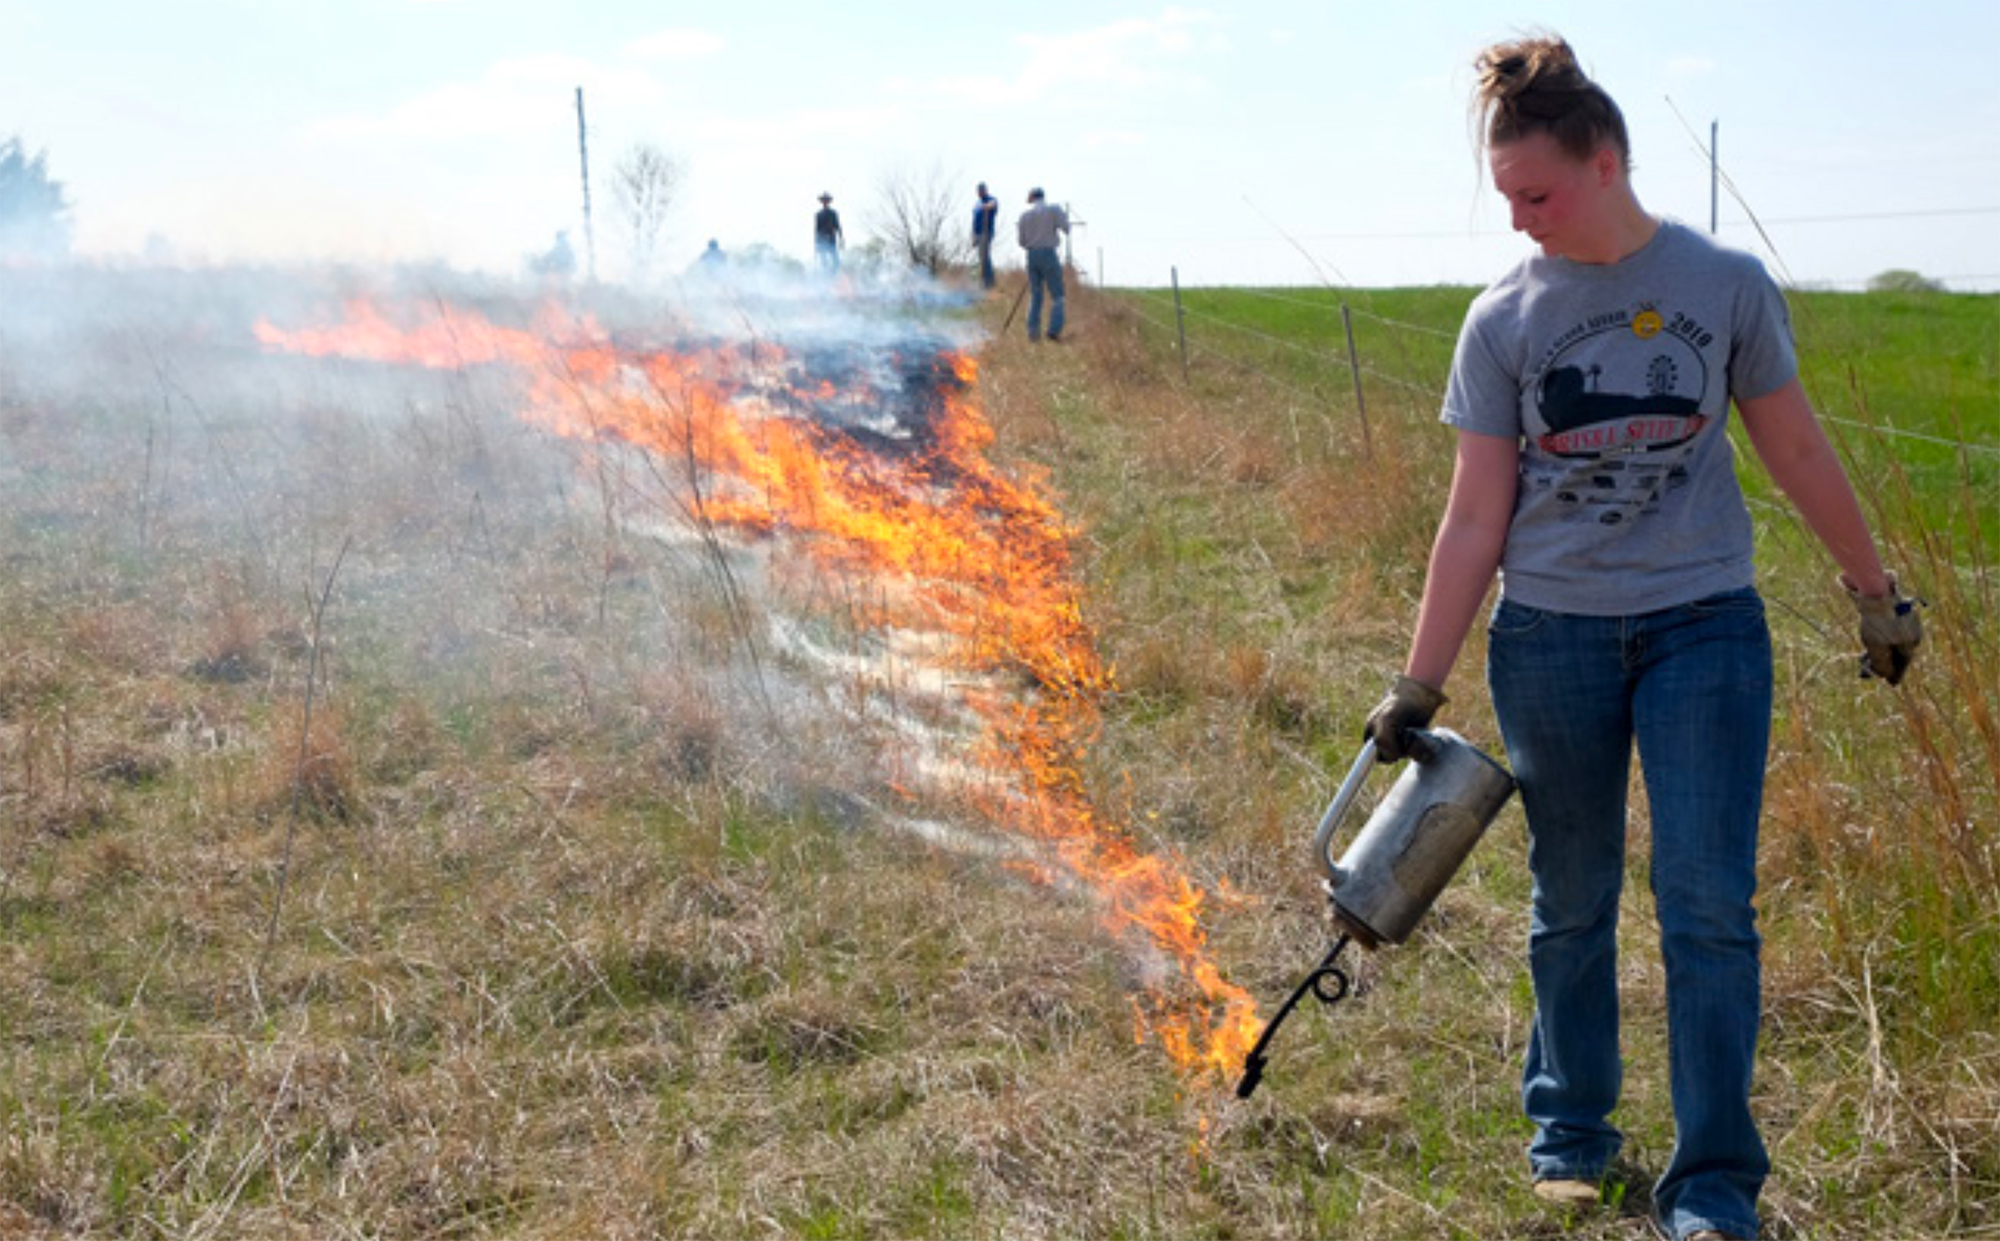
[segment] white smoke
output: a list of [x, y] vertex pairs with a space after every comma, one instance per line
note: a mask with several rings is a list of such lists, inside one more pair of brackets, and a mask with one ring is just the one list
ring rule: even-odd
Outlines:
[[[941, 818], [896, 808], [889, 787], [961, 779], [948, 712], [920, 725], [906, 707], [935, 697], [934, 675], [887, 650], [896, 640], [800, 603], [842, 593], [772, 580], [773, 545], [693, 527], [672, 464], [627, 444], [561, 439], [521, 417], [531, 379], [510, 364], [475, 362], [440, 369], [276, 351], [258, 342], [259, 322], [287, 330], [340, 324], [350, 301], [365, 298], [409, 321], [479, 319], [527, 329], [558, 304], [570, 322], [636, 351], [731, 343], [791, 359], [834, 358], [892, 405], [915, 357], [972, 343], [976, 331], [956, 310], [969, 296], [914, 274], [857, 264], [837, 277], [745, 264], [648, 292], [471, 277], [444, 269], [49, 267], [0, 275], [0, 531], [13, 551], [10, 594], [55, 601], [76, 590], [135, 598], [195, 634], [247, 600], [272, 634], [302, 624], [302, 605], [348, 546], [328, 618], [334, 695], [396, 688], [446, 717], [478, 719], [504, 709], [631, 729], [665, 780], [725, 780], [785, 804], [948, 831]], [[896, 421], [855, 410], [853, 428], [894, 438]], [[275, 638], [261, 667], [276, 692], [288, 668]]]

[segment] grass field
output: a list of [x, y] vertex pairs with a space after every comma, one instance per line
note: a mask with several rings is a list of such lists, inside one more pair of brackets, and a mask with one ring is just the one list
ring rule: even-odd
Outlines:
[[[1409, 945], [1357, 960], [1354, 997], [1292, 1019], [1250, 1104], [1134, 1033], [1136, 1000], [1161, 972], [1090, 896], [1009, 855], [897, 830], [898, 753], [836, 710], [845, 694], [779, 661], [745, 672], [758, 592], [837, 595], [842, 616], [867, 609], [865, 580], [803, 585], [749, 554], [662, 536], [645, 461], [589, 452], [521, 420], [515, 394], [481, 367], [414, 372], [259, 355], [201, 313], [85, 316], [58, 339], [12, 333], [0, 362], [0, 1025], [0, 1237], [1636, 1237], [1672, 1133], [1638, 816], [1626, 921], [1627, 1157], [1604, 1210], [1553, 1214], [1528, 1193], [1514, 1083], [1528, 1015], [1522, 825], [1510, 809]], [[1260, 336], [1189, 320], [1197, 351], [1185, 382], [1157, 296], [1079, 294], [1068, 349], [991, 342], [975, 390], [1006, 468], [1041, 482], [1073, 525], [1082, 617], [1114, 672], [1079, 779], [1100, 815], [1201, 885], [1212, 959], [1269, 1008], [1326, 945], [1306, 840], [1366, 712], [1402, 654], [1450, 456], [1433, 414], [1465, 289], [1354, 293], [1372, 447], [1366, 455], [1329, 294], [1199, 292], [1188, 305]], [[1772, 1237], [1983, 1236], [2000, 1229], [2000, 738], [1991, 457], [1856, 429], [1846, 442], [1908, 580], [1930, 599], [1931, 645], [1902, 691], [1853, 680], [1850, 624], [1824, 565], [1760, 491], [1764, 571], [1780, 645], [1781, 702], [1763, 866], [1769, 1009], [1757, 1104], [1778, 1166], [1766, 1200]], [[1995, 299], [1809, 296], [1799, 317], [1809, 381], [1834, 416], [1990, 447], [2000, 443]], [[1470, 649], [1447, 723], [1497, 750]], [[997, 329], [1006, 299], [972, 312]]]
[[[1825, 849], [1876, 814], [1911, 827], [1936, 815], [1940, 846], [1953, 855], [1966, 825], [1994, 823], [1993, 695], [2000, 686], [2000, 650], [1993, 635], [1994, 554], [2000, 519], [2000, 303], [1983, 296], [1794, 294], [1803, 378], [1843, 451], [1894, 565], [1935, 603], [1928, 660], [1943, 666], [1918, 693], [1892, 699], [1858, 693], [1835, 677], [1849, 623], [1828, 588], [1833, 568], [1774, 493], [1739, 434], [1741, 470], [1758, 519], [1763, 590], [1778, 605], [1781, 658], [1793, 676], [1779, 720], [1801, 750], [1781, 753], [1774, 769], [1781, 798], [1792, 784], [1846, 801], [1841, 810], [1815, 805], [1812, 849]], [[1333, 292], [1200, 291], [1187, 294], [1187, 306], [1213, 318], [1189, 333], [1210, 356], [1207, 368], [1219, 394], [1240, 386], [1319, 416], [1354, 418]], [[1350, 298], [1373, 417], [1397, 429], [1374, 438], [1395, 471], [1419, 470], [1426, 490], [1437, 486], [1448, 466], [1446, 437], [1431, 428], [1450, 351], [1449, 332], [1472, 290], [1360, 291]], [[1991, 973], [1968, 957], [1966, 1015], [1992, 1015]], [[1991, 905], [1962, 923], [1959, 910], [1920, 936], [1948, 943], [1992, 921]], [[1154, 349], [1173, 349], [1157, 293], [1135, 297]], [[1914, 757], [1926, 783], [1912, 788], [1890, 774]], [[1413, 614], [1413, 570], [1395, 578], [1406, 617]], [[1918, 891], [1935, 858], [1923, 854], [1909, 879]], [[1782, 839], [1795, 824], [1780, 813], [1770, 827]], [[1986, 869], [1958, 873], [1983, 892]], [[1842, 872], [1830, 888], [1836, 892], [1860, 877]], [[1816, 751], [1834, 764], [1837, 772], [1819, 771]], [[1287, 341], [1282, 348], [1241, 328]], [[1886, 864], [1870, 851], [1864, 870]]]

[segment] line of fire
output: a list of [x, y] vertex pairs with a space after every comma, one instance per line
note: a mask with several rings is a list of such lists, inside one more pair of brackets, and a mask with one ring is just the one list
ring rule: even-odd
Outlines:
[[[842, 622], [881, 658], [820, 662], [863, 687], [858, 712], [929, 694], [928, 717], [954, 726], [911, 729], [895, 784], [912, 819], [939, 803], [1007, 845], [1007, 864], [1054, 888], [1087, 890], [1113, 940], [1171, 964], [1133, 998], [1137, 1038], [1155, 1043], [1192, 1079], [1219, 1085], [1239, 1070], [1261, 1027], [1254, 998], [1225, 978], [1208, 952], [1204, 913], [1212, 898], [1175, 855], [1146, 850], [1094, 805], [1080, 770], [1112, 680], [1083, 617], [1070, 551], [1074, 534], [1037, 478], [1006, 473], [988, 456], [994, 435], [979, 403], [976, 359], [940, 335], [916, 329], [863, 333], [861, 340], [705, 337], [689, 329], [642, 341], [551, 306], [524, 327], [504, 327], [473, 311], [441, 303], [409, 309], [351, 301], [338, 323], [282, 327], [260, 321], [255, 332], [265, 349], [428, 368], [509, 366], [521, 381], [521, 416], [550, 433], [606, 450], [649, 454], [657, 478], [673, 480], [673, 510], [690, 533], [764, 556], [774, 578], [858, 576], [869, 584], [860, 607], [850, 589]], [[776, 614], [765, 641], [809, 660], [815, 648]]]

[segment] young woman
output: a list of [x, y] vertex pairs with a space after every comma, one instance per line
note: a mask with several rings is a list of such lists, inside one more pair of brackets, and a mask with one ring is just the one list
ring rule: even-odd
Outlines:
[[1653, 1194], [1659, 1221], [1673, 1239], [1756, 1236], [1756, 1200], [1770, 1164], [1748, 1107], [1760, 1011], [1759, 943], [1753, 906], [1757, 833], [1772, 703], [1772, 659], [1761, 599], [1753, 586], [1752, 533], [1725, 429], [1732, 401], [1758, 457], [1831, 555], [1860, 613], [1866, 668], [1895, 684], [1921, 638], [1918, 617], [1883, 566], [1854, 494], [1799, 384], [1784, 300], [1757, 260], [1643, 210], [1630, 184], [1628, 135], [1620, 110], [1555, 36], [1495, 45], [1480, 55], [1475, 103], [1490, 172], [1517, 229], [1540, 248], [1474, 300], [1461, 332], [1441, 419], [1457, 431], [1456, 467], [1404, 673], [1366, 724], [1385, 762], [1405, 757], [1403, 730], [1426, 725], [1445, 701], [1442, 687], [1497, 569], [1502, 591], [1489, 623], [1488, 680], [1510, 763], [1523, 792], [1534, 884], [1529, 956], [1537, 1007], [1523, 1075], [1524, 1109], [1537, 1128], [1527, 1153], [1541, 1197], [1592, 1203], [1622, 1137], [1608, 1119], [1621, 1085], [1614, 937], [1624, 865], [1628, 770], [1635, 741], [1651, 809], [1653, 886], [1665, 962], [1675, 1148]]

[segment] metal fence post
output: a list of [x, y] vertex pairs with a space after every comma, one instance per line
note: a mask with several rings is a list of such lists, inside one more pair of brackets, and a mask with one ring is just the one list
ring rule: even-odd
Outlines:
[[1372, 445], [1369, 424], [1367, 416], [1357, 349], [1350, 309], [1343, 299], [1340, 306], [1356, 402], [1359, 413], [1365, 459], [1372, 460]]
[[1187, 347], [1185, 332], [1185, 323], [1178, 278], [1177, 266], [1170, 268], [1175, 305], [1180, 354], [1184, 383], [1189, 380]]

